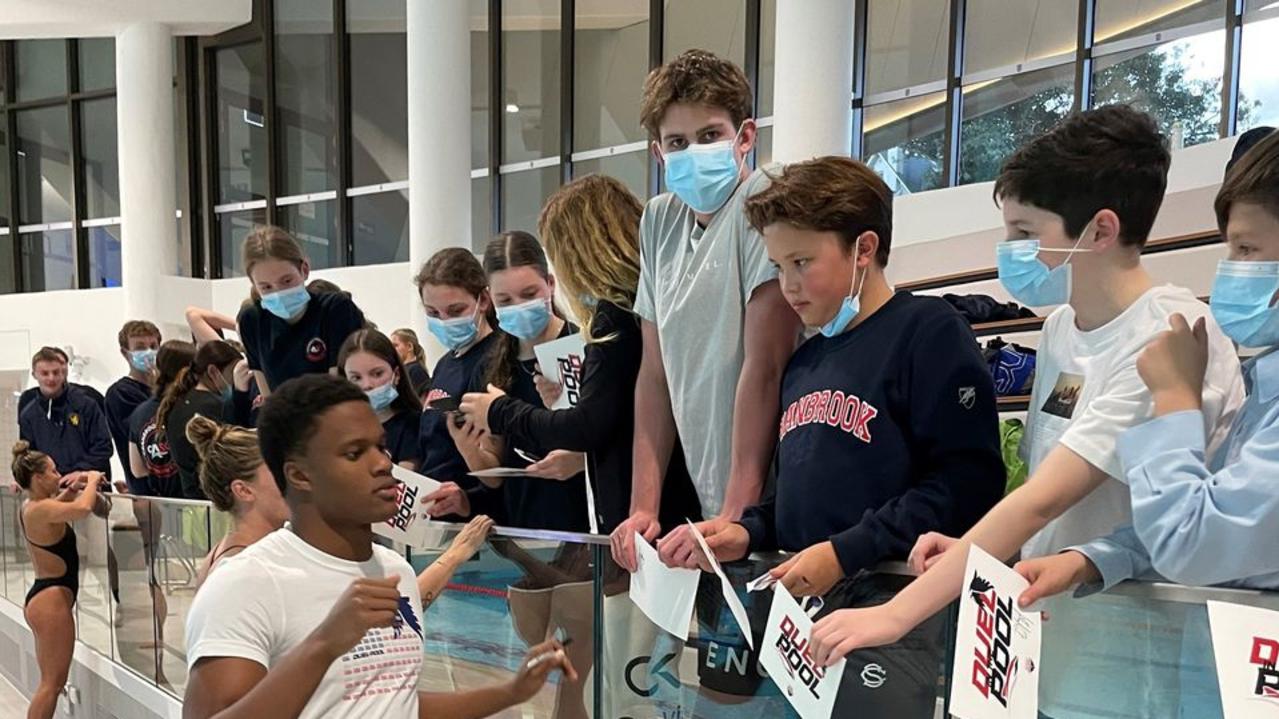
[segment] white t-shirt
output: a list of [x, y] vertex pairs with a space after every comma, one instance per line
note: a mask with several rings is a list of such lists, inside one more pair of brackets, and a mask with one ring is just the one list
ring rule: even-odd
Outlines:
[[236, 657], [251, 660], [271, 669], [282, 657], [309, 635], [322, 621], [353, 580], [363, 577], [379, 578], [399, 574], [400, 614], [393, 628], [375, 628], [329, 668], [299, 717], [418, 717], [418, 679], [423, 659], [422, 609], [414, 571], [404, 559], [391, 550], [374, 544], [370, 560], [354, 562], [331, 556], [306, 543], [287, 528], [273, 532], [238, 555], [222, 560], [196, 595], [187, 620], [188, 667], [205, 657]]
[[[760, 234], [750, 226], [743, 208], [747, 199], [768, 187], [769, 177], [759, 169], [737, 187], [734, 193], [704, 229], [698, 224], [694, 212], [671, 192], [650, 199], [641, 220], [640, 241], [641, 270], [634, 311], [642, 318], [656, 324], [673, 413], [686, 464], [707, 518], [718, 514], [722, 506], [730, 470], [733, 420], [737, 386], [745, 356], [744, 336], [745, 308], [756, 288], [777, 277]], [[779, 165], [765, 169], [776, 172]]]
[[1231, 417], [1243, 402], [1244, 388], [1236, 349], [1209, 315], [1209, 307], [1184, 288], [1168, 285], [1151, 288], [1120, 315], [1102, 327], [1086, 332], [1077, 329], [1073, 308], [1064, 304], [1045, 320], [1036, 362], [1036, 374], [1020, 455], [1027, 461], [1032, 480], [1041, 461], [1061, 443], [1111, 478], [1030, 539], [1023, 547], [1023, 557], [1044, 556], [1104, 535], [1132, 521], [1131, 502], [1117, 450], [1118, 437], [1125, 430], [1152, 417], [1152, 396], [1137, 372], [1136, 360], [1147, 343], [1169, 327], [1169, 316], [1180, 312], [1192, 325], [1198, 317], [1207, 317], [1210, 351], [1203, 396], [1203, 410], [1208, 436], [1214, 444], [1224, 438]]

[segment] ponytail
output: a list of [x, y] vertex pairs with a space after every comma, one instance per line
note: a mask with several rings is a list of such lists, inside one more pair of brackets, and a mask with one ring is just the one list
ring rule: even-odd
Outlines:
[[224, 340], [214, 340], [203, 345], [196, 351], [192, 363], [179, 371], [173, 381], [164, 391], [156, 415], [156, 427], [161, 436], [165, 436], [165, 428], [170, 413], [177, 403], [188, 395], [199, 383], [211, 366], [222, 370], [240, 360], [242, 355]]

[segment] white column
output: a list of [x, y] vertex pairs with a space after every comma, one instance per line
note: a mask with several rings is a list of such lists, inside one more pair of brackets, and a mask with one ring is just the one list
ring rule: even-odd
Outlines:
[[[469, 6], [467, 0], [412, 0], [407, 3], [408, 151], [410, 238], [410, 270], [413, 274], [438, 250], [452, 246], [471, 247], [471, 95]], [[421, 329], [423, 314], [416, 291], [410, 292], [415, 324], [437, 357], [440, 349]]]
[[169, 26], [157, 23], [140, 23], [127, 26], [116, 38], [117, 111], [120, 194], [122, 225], [121, 257], [126, 319], [160, 320], [171, 313], [162, 303], [162, 277], [175, 274], [177, 265], [174, 110], [172, 35]]
[[780, 162], [793, 162], [826, 155], [848, 155], [851, 147], [852, 110], [851, 106], [854, 0], [805, 0], [777, 2], [773, 158]]

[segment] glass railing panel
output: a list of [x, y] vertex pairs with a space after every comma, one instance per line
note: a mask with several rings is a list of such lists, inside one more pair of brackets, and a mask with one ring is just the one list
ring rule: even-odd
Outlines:
[[116, 566], [119, 585], [119, 600], [116, 606], [114, 655], [118, 662], [144, 676], [153, 683], [162, 683], [163, 675], [157, 669], [161, 646], [156, 633], [157, 618], [163, 615], [163, 605], [156, 605], [158, 592], [152, 576], [150, 556], [154, 527], [155, 504], [147, 500], [126, 495], [113, 498], [110, 539]]
[[91, 514], [74, 523], [79, 559], [79, 589], [76, 600], [77, 636], [84, 643], [105, 656], [117, 658], [114, 649], [115, 623], [118, 617], [119, 585], [118, 565], [110, 541], [110, 516], [122, 509], [127, 512], [127, 503], [120, 503], [110, 498], [105, 502], [98, 503], [103, 512]]
[[211, 548], [220, 539], [229, 523], [229, 515], [214, 511], [209, 503], [178, 500], [151, 500], [152, 533], [155, 537], [152, 554], [153, 594], [157, 617], [164, 617], [155, 628], [156, 637], [162, 648], [157, 659], [161, 686], [180, 697], [185, 690], [187, 675], [185, 624], [205, 562]]
[[22, 494], [13, 492], [7, 487], [0, 491], [0, 553], [3, 553], [4, 595], [10, 602], [23, 607], [26, 593], [30, 587], [29, 567], [30, 561], [18, 520], [18, 514], [23, 498]]

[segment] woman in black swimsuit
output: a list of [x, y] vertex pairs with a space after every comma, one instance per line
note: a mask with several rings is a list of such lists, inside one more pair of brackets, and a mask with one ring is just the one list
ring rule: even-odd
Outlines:
[[36, 579], [26, 598], [24, 615], [35, 639], [37, 661], [41, 672], [39, 685], [30, 702], [27, 719], [47, 719], [54, 716], [58, 696], [67, 680], [74, 647], [76, 627], [72, 611], [78, 590], [79, 559], [75, 533], [71, 523], [87, 516], [106, 501], [97, 493], [105, 478], [99, 472], [77, 472], [63, 478], [48, 455], [31, 449], [27, 442], [21, 440], [13, 448], [12, 473], [18, 484], [28, 495], [19, 516]]

